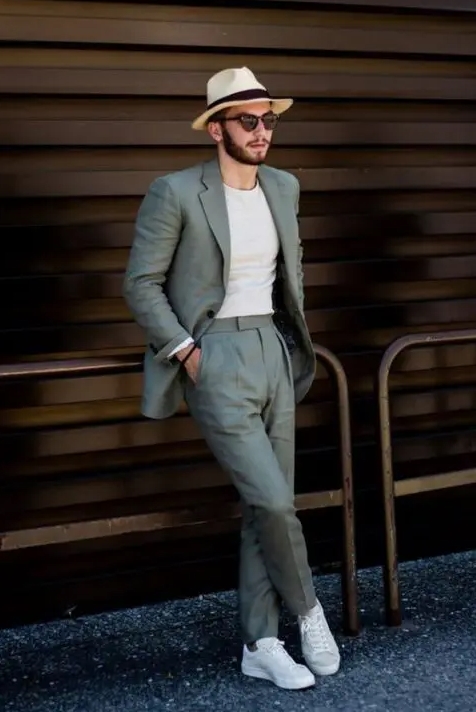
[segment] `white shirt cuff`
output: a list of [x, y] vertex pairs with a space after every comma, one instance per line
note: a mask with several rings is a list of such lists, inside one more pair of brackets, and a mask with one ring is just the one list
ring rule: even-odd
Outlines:
[[179, 351], [187, 347], [188, 345], [193, 344], [193, 339], [192, 337], [188, 337], [187, 339], [180, 344], [169, 354], [168, 355], [168, 359], [170, 359]]

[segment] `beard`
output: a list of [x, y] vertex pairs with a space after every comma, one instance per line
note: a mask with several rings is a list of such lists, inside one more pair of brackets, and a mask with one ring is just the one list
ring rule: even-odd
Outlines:
[[247, 151], [246, 148], [242, 148], [235, 144], [225, 125], [222, 128], [223, 142], [223, 146], [227, 154], [236, 161], [245, 165], [260, 165], [264, 163], [269, 143], [263, 151], [264, 153], [263, 157], [254, 156]]

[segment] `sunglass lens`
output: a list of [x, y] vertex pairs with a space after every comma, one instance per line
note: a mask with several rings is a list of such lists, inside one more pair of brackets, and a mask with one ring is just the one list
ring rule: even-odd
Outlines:
[[251, 114], [242, 114], [239, 118], [241, 125], [245, 131], [250, 132], [256, 129], [261, 118], [263, 125], [266, 130], [274, 130], [276, 127], [279, 119], [279, 115], [275, 114], [266, 114], [261, 117]]
[[279, 118], [279, 116], [275, 114], [270, 114], [272, 115], [266, 115], [262, 117], [263, 124], [266, 130], [273, 130], [276, 128]]
[[251, 114], [244, 114], [240, 116], [240, 122], [244, 130], [250, 132], [256, 129], [258, 122], [259, 118]]

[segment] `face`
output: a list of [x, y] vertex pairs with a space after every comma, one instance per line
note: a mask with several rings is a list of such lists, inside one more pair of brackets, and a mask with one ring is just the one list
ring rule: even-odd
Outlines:
[[240, 163], [247, 165], [259, 165], [264, 162], [272, 139], [273, 130], [265, 128], [261, 119], [251, 131], [247, 131], [237, 118], [245, 114], [245, 122], [247, 116], [261, 117], [271, 113], [271, 106], [269, 102], [257, 102], [250, 104], [246, 104], [228, 109], [224, 114], [224, 120], [210, 123], [208, 129], [211, 136], [231, 158]]

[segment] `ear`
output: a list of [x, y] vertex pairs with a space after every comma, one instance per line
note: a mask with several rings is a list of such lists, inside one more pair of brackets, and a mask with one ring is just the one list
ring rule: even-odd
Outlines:
[[220, 143], [223, 139], [221, 123], [217, 122], [210, 122], [207, 126], [207, 130], [210, 136], [216, 143]]

